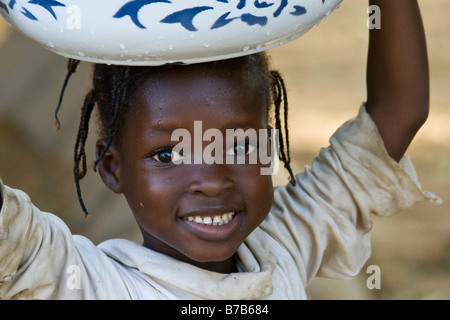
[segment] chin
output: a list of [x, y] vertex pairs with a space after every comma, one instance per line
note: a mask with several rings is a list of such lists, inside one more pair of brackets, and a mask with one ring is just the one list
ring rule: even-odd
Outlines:
[[239, 247], [235, 249], [237, 250], [232, 250], [228, 249], [223, 252], [221, 252], [220, 248], [219, 250], [215, 249], [206, 251], [206, 250], [200, 253], [195, 253], [191, 255], [188, 256], [189, 259], [198, 263], [217, 263], [229, 260], [230, 259], [235, 255]]
[[239, 247], [239, 246], [234, 250], [230, 250], [230, 247], [226, 250], [214, 249], [205, 250], [187, 255], [185, 262], [189, 263], [198, 267], [212, 271], [220, 272], [225, 273], [230, 273], [236, 270], [235, 255]]

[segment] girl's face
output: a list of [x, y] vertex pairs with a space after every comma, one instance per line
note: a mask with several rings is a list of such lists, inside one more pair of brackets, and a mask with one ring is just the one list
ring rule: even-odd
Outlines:
[[[223, 68], [213, 69], [205, 65], [178, 67], [146, 76], [130, 99], [131, 110], [126, 119], [119, 146], [113, 145], [99, 167], [103, 180], [115, 192], [124, 194], [143, 234], [144, 246], [178, 259], [206, 269], [222, 272], [232, 272], [235, 267], [233, 255], [245, 239], [267, 216], [273, 201], [273, 189], [271, 176], [261, 174], [262, 164], [232, 164], [206, 164], [202, 156], [201, 164], [171, 163], [171, 149], [181, 141], [171, 139], [175, 129], [186, 129], [191, 135], [192, 151], [198, 140], [198, 122], [194, 133], [194, 121], [201, 121], [201, 137], [207, 129], [217, 129], [222, 133], [224, 157], [234, 157], [233, 152], [240, 147], [226, 142], [226, 129], [267, 129], [266, 102], [263, 94], [237, 71]], [[212, 142], [200, 140], [200, 147], [203, 151]], [[101, 151], [106, 142], [99, 139], [97, 153]]]

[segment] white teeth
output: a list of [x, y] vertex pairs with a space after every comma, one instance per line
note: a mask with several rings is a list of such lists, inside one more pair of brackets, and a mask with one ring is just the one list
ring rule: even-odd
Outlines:
[[235, 212], [231, 212], [220, 215], [212, 216], [201, 217], [199, 216], [190, 216], [183, 219], [185, 219], [189, 221], [193, 221], [193, 222], [201, 224], [219, 226], [228, 224], [232, 219], [235, 214]]
[[194, 221], [197, 223], [202, 223], [202, 218], [200, 217], [195, 217]]

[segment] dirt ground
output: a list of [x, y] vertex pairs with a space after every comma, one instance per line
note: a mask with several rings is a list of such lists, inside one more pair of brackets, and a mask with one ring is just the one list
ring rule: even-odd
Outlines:
[[[123, 201], [110, 193], [98, 190], [99, 180], [94, 173], [90, 173], [83, 185], [86, 201], [96, 214], [88, 224], [83, 220], [75, 195], [71, 172], [72, 151], [78, 119], [78, 111], [88, 86], [89, 66], [82, 66], [69, 87], [64, 108], [61, 112], [63, 131], [58, 134], [53, 129], [53, 114], [63, 77], [65, 60], [50, 53], [10, 29], [4, 21], [0, 21], [0, 176], [8, 185], [24, 189], [42, 210], [58, 213], [68, 224], [74, 233], [84, 234], [97, 243], [112, 237], [124, 237], [140, 241], [138, 233]], [[340, 280], [316, 279], [308, 290], [310, 299], [450, 299], [450, 126], [446, 124], [450, 118], [450, 24], [449, 20], [450, 4], [449, 0], [420, 0], [428, 40], [431, 76], [431, 114], [426, 124], [420, 131], [408, 152], [414, 163], [423, 187], [441, 197], [444, 202], [439, 206], [428, 203], [422, 204], [411, 210], [391, 218], [375, 218], [372, 236], [373, 254], [359, 275], [353, 280]], [[366, 1], [344, 0], [340, 8], [318, 27], [300, 39], [271, 51], [274, 67], [284, 75], [289, 91], [291, 146], [295, 160], [294, 169], [300, 171], [313, 160], [320, 147], [327, 146], [329, 137], [340, 124], [354, 116], [365, 97], [365, 68], [367, 48]], [[381, 289], [367, 289], [366, 281], [369, 276], [365, 268], [376, 264], [381, 270]], [[275, 177], [276, 183], [286, 183], [286, 174], [282, 173]]]

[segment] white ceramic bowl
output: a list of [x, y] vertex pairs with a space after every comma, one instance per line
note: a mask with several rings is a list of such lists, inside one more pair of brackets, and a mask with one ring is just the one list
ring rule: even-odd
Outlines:
[[10, 25], [54, 52], [63, 56], [92, 62], [125, 65], [158, 65], [177, 62], [194, 63], [235, 57], [262, 51], [285, 43], [300, 37], [332, 12], [343, 0], [0, 0], [0, 12]]

